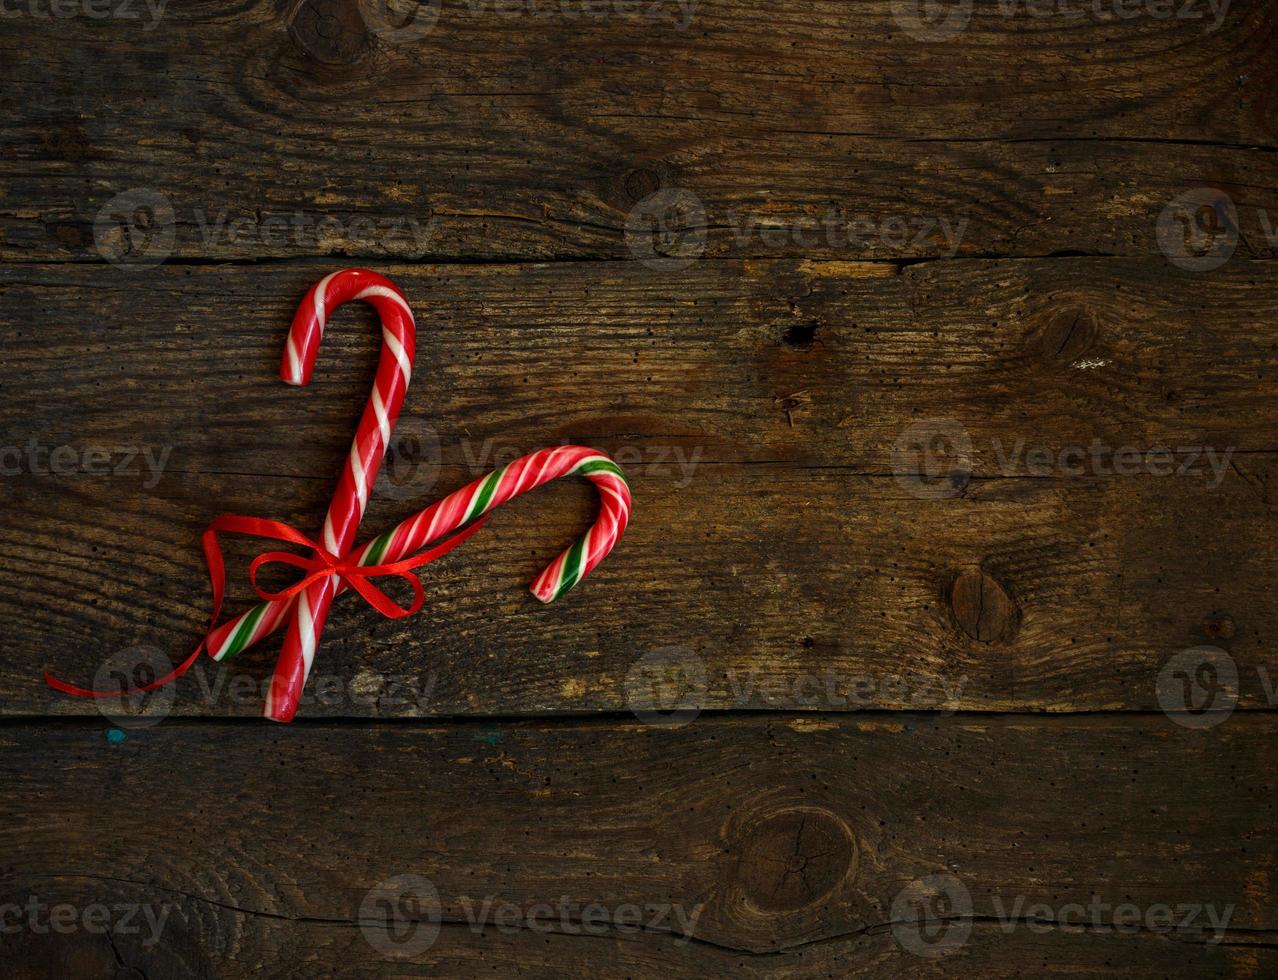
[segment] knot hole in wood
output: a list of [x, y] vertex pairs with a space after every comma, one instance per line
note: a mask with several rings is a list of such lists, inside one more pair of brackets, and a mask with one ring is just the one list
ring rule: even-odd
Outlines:
[[1006, 642], [1014, 636], [1019, 626], [1019, 610], [1013, 599], [998, 581], [984, 571], [972, 570], [958, 575], [952, 584], [949, 598], [952, 611], [958, 626], [970, 637], [982, 643]]
[[797, 806], [769, 813], [744, 826], [737, 842], [737, 859], [733, 872], [734, 884], [747, 905], [757, 912], [772, 915], [796, 912], [821, 902], [855, 874], [859, 859], [859, 851], [854, 837], [844, 820], [824, 807]]

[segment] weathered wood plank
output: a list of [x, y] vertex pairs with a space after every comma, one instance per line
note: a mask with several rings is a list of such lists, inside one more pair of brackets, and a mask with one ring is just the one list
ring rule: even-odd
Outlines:
[[[562, 440], [587, 441], [679, 479], [698, 461], [844, 465], [879, 474], [921, 467], [986, 476], [1030, 474], [1025, 452], [1099, 445], [1104, 462], [1085, 469], [1109, 473], [1118, 448], [1195, 447], [1215, 450], [1217, 471], [1201, 452], [1192, 465], [1218, 483], [1224, 453], [1277, 450], [1278, 404], [1265, 388], [1278, 371], [1278, 263], [1243, 261], [1200, 276], [1141, 260], [1079, 259], [926, 263], [900, 271], [882, 264], [774, 261], [706, 262], [670, 276], [622, 263], [378, 267], [404, 288], [421, 321], [418, 362], [402, 432], [428, 442], [429, 459], [484, 472], [495, 460]], [[302, 394], [277, 380], [283, 334], [304, 291], [332, 265], [293, 263], [283, 266], [158, 269], [131, 274], [103, 267], [53, 266], [0, 268], [0, 425], [3, 445], [128, 444], [172, 451], [166, 466], [175, 471], [283, 474], [328, 480], [345, 451], [371, 377], [378, 340], [369, 314], [343, 312], [328, 335], [314, 386]]]
[[[9, 18], [0, 45], [8, 147], [0, 162], [0, 258], [98, 258], [93, 222], [116, 194], [144, 187], [164, 195], [174, 210], [173, 255], [186, 258], [256, 258], [313, 254], [449, 258], [631, 257], [624, 232], [633, 208], [659, 187], [690, 190], [705, 209], [685, 222], [706, 232], [709, 254], [797, 254], [838, 258], [1048, 254], [1063, 250], [1158, 255], [1154, 223], [1169, 201], [1190, 187], [1216, 186], [1236, 203], [1246, 254], [1273, 254], [1278, 192], [1275, 24], [1262, 0], [1233, 0], [1218, 21], [1205, 0], [1187, 7], [1204, 16], [1105, 16], [1027, 15], [1025, 5], [980, 4], [968, 29], [942, 43], [919, 42], [895, 18], [893, 3], [809, 2], [779, 7], [754, 0], [701, 0], [686, 31], [677, 29], [674, 0], [656, 17], [566, 17], [551, 3], [546, 16], [511, 16], [488, 4], [449, 0], [427, 36], [398, 44], [370, 32], [354, 1], [171, 5], [153, 28], [128, 20]], [[877, 230], [862, 243], [805, 226], [829, 213], [837, 224], [868, 218]], [[133, 206], [108, 208], [112, 255]], [[138, 225], [135, 247], [155, 246], [154, 230]], [[753, 222], [781, 222], [784, 231], [764, 235]]]
[[[1278, 667], [1268, 629], [1278, 618], [1271, 512], [1251, 486], [1236, 478], [1212, 493], [1173, 479], [979, 481], [961, 499], [919, 500], [890, 477], [859, 477], [837, 470], [707, 465], [687, 488], [641, 475], [634, 481], [637, 516], [620, 548], [585, 585], [552, 607], [542, 607], [523, 590], [538, 569], [587, 525], [593, 503], [587, 486], [552, 489], [503, 508], [463, 550], [425, 571], [429, 605], [414, 618], [392, 623], [348, 596], [330, 621], [303, 711], [305, 715], [449, 715], [642, 710], [654, 696], [706, 709], [853, 710], [864, 707], [1051, 709], [1159, 708], [1157, 680], [1172, 654], [1209, 642], [1233, 655], [1243, 707], [1270, 706]], [[217, 511], [269, 516], [307, 527], [318, 522], [330, 493], [326, 481], [177, 475], [160, 493], [119, 497], [108, 480], [43, 482], [10, 499], [0, 523], [0, 611], [14, 655], [0, 662], [4, 712], [95, 713], [95, 706], [44, 689], [41, 669], [87, 681], [105, 661], [140, 643], [181, 660], [207, 622], [209, 599], [197, 543], [199, 532]], [[183, 681], [173, 711], [184, 714], [256, 714], [279, 640], [274, 638], [230, 665], [205, 664]], [[371, 532], [389, 526], [409, 509], [376, 498], [367, 521]], [[1269, 456], [1245, 461], [1254, 477], [1272, 486], [1276, 460]], [[238, 610], [249, 599], [242, 560], [231, 569]], [[244, 541], [231, 546], [241, 559], [262, 550]], [[447, 469], [444, 485], [460, 485], [463, 475]]]
[[[26, 913], [6, 913], [20, 927], [0, 940], [20, 969], [111, 956], [152, 976], [315, 976], [342, 964], [361, 977], [436, 969], [509, 973], [520, 958], [542, 976], [558, 955], [566, 972], [686, 976], [738, 966], [749, 976], [882, 975], [886, 972], [986, 976], [1097, 970], [1118, 975], [1264, 975], [1273, 965], [1275, 824], [1269, 764], [1277, 747], [1268, 719], [1240, 716], [1209, 732], [1189, 733], [1160, 718], [942, 719], [904, 714], [894, 719], [720, 719], [665, 732], [609, 723], [359, 727], [302, 724], [292, 728], [169, 722], [110, 746], [97, 725], [7, 725], [0, 735], [5, 794], [0, 803], [0, 903], [142, 904], [133, 935], [36, 935]], [[422, 875], [434, 889], [400, 926], [401, 940], [435, 917], [445, 921], [437, 942], [399, 966], [383, 958], [376, 904], [363, 904], [372, 886], [402, 874]], [[940, 874], [955, 899], [931, 935], [910, 926], [910, 882]], [[953, 954], [931, 961], [910, 952], [943, 938], [956, 942]], [[1156, 909], [1197, 908], [1193, 923], [1162, 921]], [[145, 914], [163, 914], [158, 943], [149, 945]], [[624, 928], [628, 906], [644, 909], [644, 931]], [[1130, 915], [1143, 926], [1132, 935], [1113, 930]], [[482, 938], [470, 924], [491, 900]], [[957, 930], [968, 917], [978, 920], [968, 943]], [[513, 919], [495, 919], [496, 906], [513, 906]], [[598, 922], [600, 937], [571, 932]]]
[[[702, 708], [1156, 708], [1158, 672], [1173, 653], [1206, 642], [1226, 645], [1239, 667], [1243, 707], [1268, 706], [1278, 666], [1267, 637], [1275, 609], [1273, 401], [1261, 394], [1275, 355], [1269, 264], [1194, 279], [1192, 307], [1179, 280], [1137, 264], [1095, 260], [945, 264], [888, 277], [784, 263], [728, 269], [706, 262], [674, 292], [616, 267], [391, 270], [423, 312], [422, 354], [399, 455], [380, 476], [365, 527], [373, 534], [515, 454], [567, 439], [614, 451], [632, 473], [637, 516], [617, 556], [560, 606], [539, 608], [521, 585], [590, 519], [588, 488], [552, 488], [502, 510], [482, 536], [426, 574], [432, 600], [422, 616], [391, 624], [348, 599], [328, 627], [318, 673], [339, 688], [304, 708], [309, 715], [412, 715], [627, 710], [636, 671], [668, 669], [662, 651], [679, 646], [706, 669]], [[373, 332], [335, 324], [315, 389], [303, 395], [273, 377], [283, 323], [316, 269], [163, 270], [118, 281], [106, 269], [9, 269], [0, 301], [4, 342], [5, 506], [0, 514], [0, 604], [17, 657], [0, 662], [0, 701], [8, 711], [94, 712], [41, 687], [39, 667], [86, 679], [109, 654], [143, 643], [180, 658], [208, 615], [196, 536], [216, 512], [255, 514], [317, 526], [372, 368]], [[256, 714], [260, 697], [211, 668], [183, 686], [175, 712]], [[1041, 470], [999, 455], [1087, 446], [1096, 438], [1107, 448], [1204, 447], [1164, 460], [1110, 455]], [[971, 450], [940, 446], [935, 459], [909, 439], [947, 435], [942, 419], [962, 420]], [[275, 649], [268, 644], [228, 672], [246, 685], [260, 681]], [[45, 475], [59, 445], [95, 474]], [[411, 695], [375, 696], [391, 681], [411, 683]], [[89, 452], [124, 445], [106, 465]]]
[[[138, 936], [54, 932], [0, 937], [10, 980], [111, 977], [140, 975], [155, 980], [196, 976], [229, 980], [263, 977], [307, 979], [329, 975], [355, 979], [410, 976], [560, 978], [579, 977], [628, 979], [657, 976], [691, 980], [720, 975], [787, 980], [818, 977], [946, 976], [994, 978], [1098, 976], [1199, 980], [1202, 976], [1263, 977], [1278, 967], [1278, 954], [1266, 939], [1245, 937], [1216, 944], [1147, 934], [1116, 935], [1104, 928], [1080, 934], [1044, 926], [1037, 935], [1024, 926], [1008, 928], [976, 921], [964, 946], [940, 960], [922, 959], [903, 949], [885, 925], [854, 937], [825, 941], [820, 948], [752, 955], [655, 933], [588, 936], [561, 931], [485, 929], [477, 933], [462, 923], [444, 922], [428, 950], [386, 957], [371, 947], [353, 916], [345, 922], [265, 917], [250, 912], [212, 908], [200, 899], [149, 886], [99, 880], [61, 880], [39, 875], [19, 878], [9, 892], [24, 902], [37, 892], [48, 907], [64, 903], [78, 909], [109, 906], [116, 927], [126, 914], [117, 907], [140, 907], [166, 917], [162, 944], [140, 948], [138, 940], [151, 934], [142, 917]], [[412, 925], [396, 931], [412, 938]], [[581, 929], [570, 917], [567, 929]]]

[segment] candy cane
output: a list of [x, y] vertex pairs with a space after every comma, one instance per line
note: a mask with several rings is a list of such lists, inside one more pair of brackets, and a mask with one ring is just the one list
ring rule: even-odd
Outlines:
[[[330, 274], [313, 287], [294, 317], [281, 365], [281, 377], [291, 385], [309, 384], [325, 324], [335, 309], [350, 300], [366, 300], [377, 310], [382, 324], [383, 345], [375, 382], [317, 541], [278, 521], [240, 515], [218, 515], [201, 536], [213, 597], [209, 631], [186, 660], [165, 676], [135, 689], [139, 693], [169, 684], [181, 677], [205, 650], [219, 662], [237, 654], [288, 621], [289, 630], [268, 691], [264, 716], [286, 722], [295, 714], [332, 601], [339, 592], [351, 587], [383, 615], [394, 618], [411, 615], [421, 607], [424, 595], [413, 570], [444, 555], [479, 530], [488, 511], [506, 501], [563, 475], [580, 475], [594, 482], [601, 496], [601, 510], [591, 529], [543, 570], [530, 585], [534, 595], [547, 604], [576, 585], [608, 555], [628, 525], [632, 499], [623, 472], [609, 457], [582, 446], [563, 446], [530, 454], [469, 484], [356, 550], [351, 547], [407, 390], [415, 351], [415, 324], [403, 294], [385, 278], [367, 270], [353, 269]], [[221, 627], [216, 626], [225, 596], [225, 562], [217, 537], [226, 532], [303, 545], [313, 550], [309, 559], [291, 552], [267, 552], [250, 564], [250, 577], [264, 602]], [[256, 574], [261, 565], [279, 562], [302, 568], [307, 574], [286, 590], [270, 594], [257, 585]], [[396, 576], [411, 583], [415, 597], [408, 607], [399, 606], [369, 580], [381, 576]], [[98, 698], [119, 696], [117, 691], [80, 688], [46, 672], [46, 684], [72, 696]]]
[[[563, 476], [582, 476], [594, 482], [602, 499], [600, 513], [590, 530], [537, 575], [529, 589], [541, 602], [549, 603], [575, 586], [605, 558], [619, 540], [628, 523], [632, 498], [622, 470], [609, 457], [582, 446], [562, 446], [529, 454], [469, 484], [402, 522], [398, 526], [363, 545], [353, 553], [356, 564], [367, 566], [398, 561], [448, 535], [510, 499]], [[229, 659], [278, 629], [288, 618], [294, 599], [264, 602], [208, 634], [208, 652], [218, 661]], [[336, 592], [346, 591], [346, 584], [341, 583]]]
[[[333, 555], [343, 555], [352, 545], [409, 384], [415, 352], [415, 326], [411, 310], [398, 288], [376, 272], [352, 268], [329, 275], [314, 286], [296, 312], [288, 337], [280, 369], [282, 380], [301, 387], [310, 383], [325, 325], [335, 310], [348, 301], [364, 300], [375, 308], [381, 321], [383, 344], [374, 384], [324, 522], [320, 542]], [[296, 596], [286, 637], [267, 695], [263, 715], [274, 720], [289, 721], [295, 713], [336, 590], [337, 576], [325, 576]]]

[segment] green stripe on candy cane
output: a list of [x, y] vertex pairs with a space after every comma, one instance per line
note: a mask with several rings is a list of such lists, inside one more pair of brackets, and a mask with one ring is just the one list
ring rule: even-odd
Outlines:
[[616, 463], [606, 457], [599, 457], [585, 460], [571, 471], [571, 475], [585, 476], [596, 473], [608, 473], [617, 477], [628, 487], [628, 483], [624, 473]]
[[463, 521], [468, 521], [484, 513], [488, 508], [492, 499], [494, 492], [504, 478], [510, 466], [505, 466], [489, 474], [477, 489], [466, 511]]
[[375, 565], [381, 563], [394, 536], [397, 529], [393, 528], [377, 537], [370, 545], [366, 554], [359, 564], [366, 565]]
[[221, 661], [229, 659], [246, 648], [257, 626], [268, 607], [269, 603], [261, 603], [250, 611], [236, 630], [225, 651], [215, 659]]
[[560, 579], [553, 592], [551, 602], [576, 585], [580, 578], [585, 556], [585, 547], [589, 534], [579, 539], [571, 546], [561, 572]]

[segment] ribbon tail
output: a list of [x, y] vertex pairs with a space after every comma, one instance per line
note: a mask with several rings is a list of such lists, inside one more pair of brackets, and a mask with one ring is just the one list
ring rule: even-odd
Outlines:
[[[159, 688], [175, 681], [188, 671], [205, 649], [208, 637], [221, 613], [225, 586], [225, 570], [223, 556], [216, 537], [219, 530], [248, 533], [260, 530], [262, 525], [275, 525], [258, 519], [224, 516], [215, 519], [202, 535], [202, 544], [209, 572], [213, 599], [213, 610], [208, 629], [197, 647], [181, 664], [164, 676], [148, 684], [127, 690], [101, 690], [78, 687], [62, 680], [48, 672], [44, 674], [45, 683], [51, 688], [67, 695], [88, 699], [118, 698]], [[286, 530], [299, 536], [298, 532], [281, 525]]]
[[148, 684], [126, 690], [104, 690], [81, 688], [61, 680], [47, 671], [44, 675], [44, 680], [49, 687], [62, 693], [77, 697], [94, 699], [111, 698], [123, 698], [129, 695], [153, 690], [173, 682], [182, 676], [192, 666], [204, 649], [205, 643], [203, 639], [189, 657], [168, 674]]
[[[286, 601], [312, 581], [329, 574], [339, 574], [378, 611], [390, 618], [400, 618], [416, 612], [424, 602], [421, 584], [409, 571], [436, 559], [457, 547], [482, 527], [487, 517], [481, 517], [476, 523], [417, 556], [385, 565], [342, 567], [325, 563], [300, 582], [281, 593], [265, 594], [258, 588], [259, 595], [270, 601]], [[204, 651], [221, 613], [225, 587], [225, 565], [216, 534], [221, 531], [271, 538], [309, 546], [322, 554], [319, 545], [289, 527], [278, 522], [223, 514], [216, 518], [202, 534], [202, 542], [209, 573], [213, 599], [211, 620], [205, 636], [191, 654], [172, 671], [150, 683], [126, 690], [102, 690], [78, 687], [45, 671], [44, 680], [49, 687], [67, 695], [90, 699], [119, 698], [156, 689], [174, 682], [187, 672]], [[366, 577], [387, 574], [409, 579], [414, 587], [414, 601], [408, 609], [402, 608], [368, 581]], [[251, 567], [250, 577], [256, 589], [255, 573], [261, 564], [271, 561], [283, 561], [308, 569], [314, 568], [314, 562], [286, 552], [276, 552], [257, 557]]]

